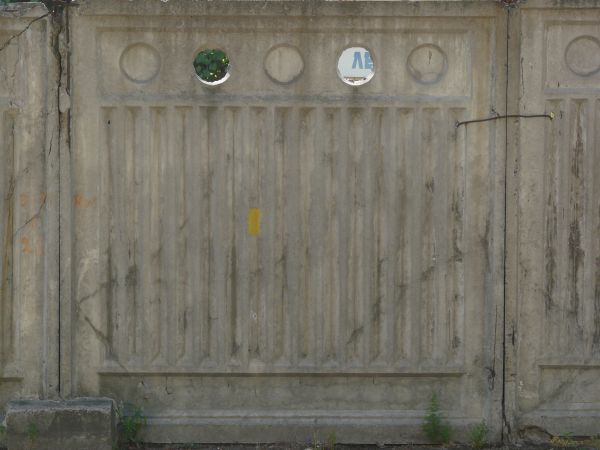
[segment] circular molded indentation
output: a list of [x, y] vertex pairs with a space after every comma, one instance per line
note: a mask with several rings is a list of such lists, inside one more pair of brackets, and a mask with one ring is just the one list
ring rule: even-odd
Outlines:
[[433, 44], [423, 44], [413, 49], [407, 59], [407, 67], [409, 72], [415, 81], [424, 84], [434, 84], [441, 80], [447, 70], [447, 57], [441, 48]]
[[231, 65], [228, 56], [223, 50], [217, 49], [206, 49], [199, 52], [194, 59], [193, 64], [197, 78], [204, 84], [210, 86], [216, 86], [221, 84], [228, 80], [230, 76]]
[[338, 60], [337, 67], [337, 72], [340, 79], [345, 83], [352, 86], [359, 86], [368, 83], [373, 77], [375, 73], [375, 68], [371, 52], [367, 49], [363, 47], [349, 47], [342, 52]]
[[569, 69], [574, 73], [580, 76], [590, 76], [600, 71], [600, 41], [596, 38], [592, 36], [580, 36], [569, 43], [565, 51], [565, 62]]
[[127, 47], [120, 56], [120, 67], [125, 76], [130, 80], [136, 83], [145, 83], [151, 81], [159, 72], [161, 64], [161, 60], [160, 55], [156, 49], [149, 45], [144, 43], [136, 43]]
[[268, 76], [275, 82], [283, 84], [291, 83], [299, 77], [303, 71], [304, 67], [304, 62], [300, 51], [291, 45], [281, 44], [270, 49], [267, 54], [264, 61], [264, 69]]

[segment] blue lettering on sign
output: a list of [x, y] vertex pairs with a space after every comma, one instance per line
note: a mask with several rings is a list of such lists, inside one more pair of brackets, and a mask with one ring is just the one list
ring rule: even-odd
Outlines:
[[354, 53], [354, 57], [352, 67], [352, 69], [355, 69], [357, 66], [358, 64], [358, 68], [363, 69], [363, 65], [361, 55], [358, 51]]
[[364, 51], [364, 65], [363, 62], [363, 58], [360, 51], [356, 51], [354, 54], [352, 69], [357, 69], [355, 68], [364, 69], [373, 69], [373, 62], [368, 51]]
[[364, 54], [365, 64], [365, 69], [373, 69], [373, 62], [368, 51], [367, 50]]

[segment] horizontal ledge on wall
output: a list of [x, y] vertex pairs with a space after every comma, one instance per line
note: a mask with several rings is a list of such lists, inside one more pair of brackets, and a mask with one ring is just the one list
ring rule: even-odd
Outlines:
[[304, 370], [298, 369], [294, 369], [290, 370], [273, 368], [254, 371], [244, 370], [234, 371], [230, 371], [203, 369], [201, 370], [193, 368], [187, 369], [183, 368], [179, 369], [175, 368], [155, 368], [151, 369], [133, 368], [129, 369], [105, 367], [98, 370], [98, 375], [109, 376], [173, 376], [194, 377], [199, 376], [264, 377], [287, 376], [285, 377], [306, 376], [355, 377], [371, 377], [375, 376], [384, 377], [460, 377], [466, 374], [465, 369], [426, 370], [420, 371], [408, 370], [404, 371], [380, 370], [374, 370], [370, 371], [364, 370], [333, 369], [329, 370], [320, 368], [308, 369]]

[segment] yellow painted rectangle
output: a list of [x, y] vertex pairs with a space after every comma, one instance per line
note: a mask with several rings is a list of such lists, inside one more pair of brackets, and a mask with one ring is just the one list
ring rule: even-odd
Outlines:
[[261, 221], [261, 210], [258, 208], [250, 208], [248, 214], [248, 232], [250, 236], [256, 236], [260, 235]]

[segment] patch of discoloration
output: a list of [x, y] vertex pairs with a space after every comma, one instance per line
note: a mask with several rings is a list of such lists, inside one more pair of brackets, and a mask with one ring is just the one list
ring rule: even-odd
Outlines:
[[454, 221], [455, 223], [452, 232], [452, 241], [453, 249], [454, 261], [459, 262], [463, 262], [463, 252], [460, 246], [462, 238], [463, 215], [462, 206], [461, 202], [457, 194], [453, 194], [452, 207], [451, 206]]
[[[547, 210], [546, 214], [545, 247], [545, 279], [544, 296], [546, 313], [548, 313], [554, 308], [554, 298], [556, 286], [556, 238], [558, 230], [557, 210], [557, 206], [555, 198], [555, 193], [553, 188], [554, 182], [548, 193], [546, 205]], [[554, 173], [553, 166], [550, 170]]]
[[581, 233], [578, 221], [574, 220], [570, 225], [569, 242], [570, 279], [571, 284], [570, 297], [569, 314], [577, 316], [580, 301], [578, 289], [578, 285], [579, 273], [583, 265], [584, 251], [581, 247]]

